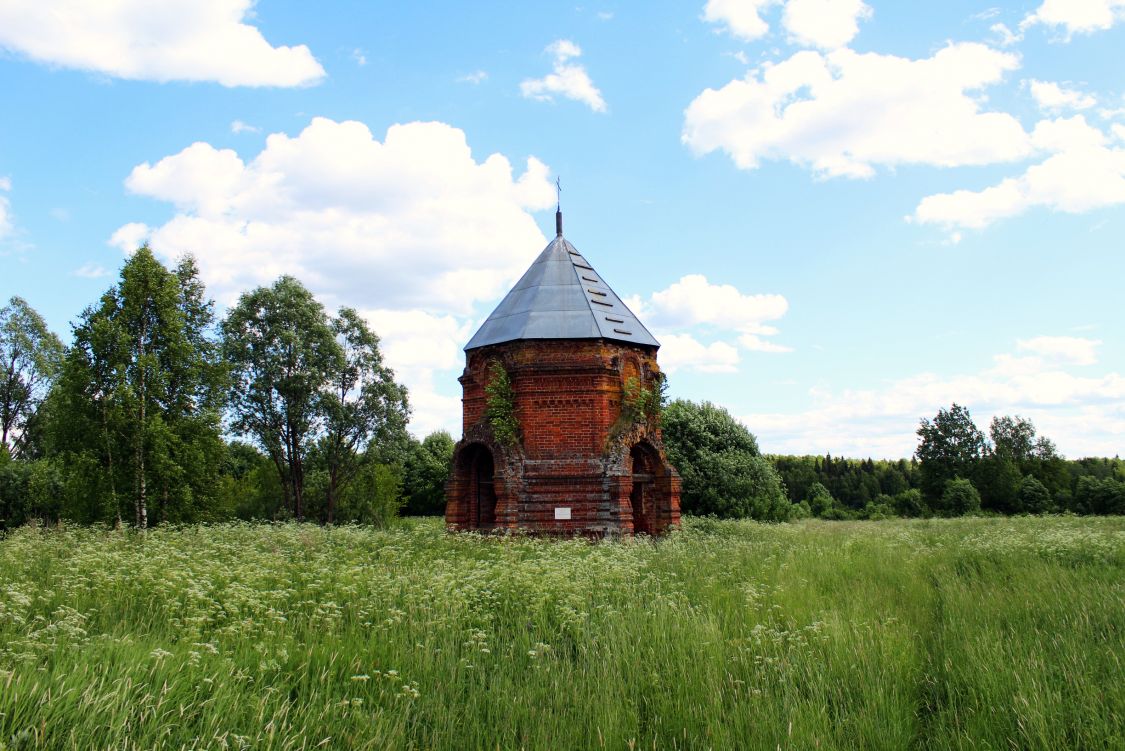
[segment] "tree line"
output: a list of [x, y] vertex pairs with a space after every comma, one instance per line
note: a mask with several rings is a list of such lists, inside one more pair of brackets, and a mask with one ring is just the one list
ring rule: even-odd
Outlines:
[[194, 260], [188, 255], [169, 270], [144, 245], [125, 262], [117, 282], [79, 316], [67, 347], [27, 302], [14, 296], [0, 312], [0, 527], [12, 527], [33, 518], [128, 524], [141, 528], [164, 522], [208, 521], [236, 518], [384, 522], [404, 507], [415, 514], [444, 509], [443, 484], [454, 441], [442, 431], [419, 441], [408, 435], [409, 395], [383, 361], [378, 337], [356, 311], [345, 306], [331, 316], [298, 280], [288, 276], [244, 294], [221, 321], [216, 316]]
[[761, 455], [754, 435], [720, 406], [677, 399], [662, 409], [663, 436], [671, 463], [679, 470], [683, 482], [681, 505], [685, 513], [775, 521], [806, 517], [843, 520], [900, 517], [958, 516], [969, 513], [1022, 514], [1060, 513], [1093, 514], [1125, 514], [1125, 462], [1118, 458], [1064, 459], [1050, 440], [1038, 434], [1032, 421], [1018, 416], [993, 417], [987, 437], [975, 424], [966, 408], [956, 404], [919, 424], [919, 444], [912, 459], [882, 460], [810, 456]]
[[[437, 431], [419, 442], [405, 430], [410, 411], [408, 393], [383, 361], [378, 338], [355, 309], [344, 307], [331, 315], [298, 280], [288, 276], [248, 292], [219, 321], [190, 255], [168, 269], [143, 245], [124, 264], [117, 282], [79, 316], [67, 347], [23, 299], [13, 297], [0, 312], [0, 529], [35, 519], [150, 526], [162, 522], [274, 519], [384, 523], [398, 513], [436, 515], [444, 512], [444, 487], [455, 442], [447, 432]], [[1066, 460], [1027, 418], [1002, 416], [992, 419], [987, 436], [975, 425], [967, 409], [956, 404], [921, 422], [914, 457], [895, 461], [808, 456], [761, 455], [756, 438], [721, 406], [679, 399], [660, 407], [660, 418], [669, 459], [683, 478], [682, 505], [684, 513], [776, 521], [812, 516], [828, 519], [869, 519], [976, 513], [1125, 514], [1125, 464], [1119, 458]]]

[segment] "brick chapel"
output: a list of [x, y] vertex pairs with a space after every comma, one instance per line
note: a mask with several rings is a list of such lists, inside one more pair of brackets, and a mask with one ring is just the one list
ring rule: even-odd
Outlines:
[[561, 211], [556, 214], [556, 236], [466, 345], [466, 367], [459, 380], [463, 388], [463, 436], [455, 448], [447, 491], [446, 525], [451, 529], [493, 532], [522, 530], [528, 533], [601, 536], [640, 534], [659, 535], [680, 522], [680, 478], [665, 456], [657, 415], [647, 407], [664, 380], [656, 361], [659, 344], [588, 262], [563, 236]]

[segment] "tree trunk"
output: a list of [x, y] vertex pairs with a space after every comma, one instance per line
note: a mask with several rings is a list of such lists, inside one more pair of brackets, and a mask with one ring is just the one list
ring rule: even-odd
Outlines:
[[327, 519], [326, 523], [331, 526], [334, 522], [334, 513], [336, 502], [337, 476], [337, 469], [334, 467], [329, 470], [329, 482], [327, 490], [326, 502], [327, 512]]
[[299, 455], [293, 460], [293, 483], [295, 510], [295, 516], [298, 521], [304, 521], [303, 492], [303, 467]]
[[116, 515], [116, 528], [120, 529], [122, 525], [121, 509], [116, 494], [115, 486], [114, 467], [111, 442], [108, 427], [107, 409], [103, 399], [102, 406], [103, 428], [105, 441], [111, 497]]
[[136, 474], [137, 480], [136, 523], [138, 528], [142, 530], [147, 529], [147, 502], [144, 449], [144, 437], [146, 417], [146, 402], [147, 398], [145, 378], [146, 370], [144, 361], [145, 355], [145, 346], [146, 326], [142, 315], [141, 329], [138, 341], [138, 375], [139, 379], [138, 390], [140, 401], [136, 440]]

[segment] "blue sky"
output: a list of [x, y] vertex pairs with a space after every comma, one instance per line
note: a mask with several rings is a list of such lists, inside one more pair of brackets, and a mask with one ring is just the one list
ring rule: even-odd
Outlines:
[[145, 240], [167, 261], [192, 251], [220, 308], [283, 272], [297, 275], [331, 308], [349, 304], [365, 314], [382, 338], [387, 358], [411, 390], [416, 434], [443, 427], [459, 434], [461, 347], [553, 234], [554, 178], [561, 176], [566, 233], [660, 340], [673, 396], [723, 403], [752, 429], [766, 452], [898, 457], [912, 454], [918, 421], [955, 401], [968, 406], [982, 428], [994, 413], [1027, 416], [1070, 457], [1119, 454], [1125, 442], [1125, 338], [1122, 333], [1122, 238], [1125, 227], [1125, 0], [909, 3], [848, 0], [716, 0], [575, 5], [518, 3], [308, 3], [240, 0], [176, 0], [164, 3], [0, 0], [0, 296], [22, 295], [67, 339], [71, 322], [111, 284], [126, 253]]

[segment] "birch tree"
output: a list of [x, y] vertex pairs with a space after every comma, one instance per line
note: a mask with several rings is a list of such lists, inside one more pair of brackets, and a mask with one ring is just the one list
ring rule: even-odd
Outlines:
[[46, 395], [61, 366], [63, 346], [59, 338], [48, 329], [42, 317], [22, 298], [15, 296], [0, 311], [0, 367], [4, 371], [0, 375], [0, 444], [12, 455], [18, 454], [24, 432]]

